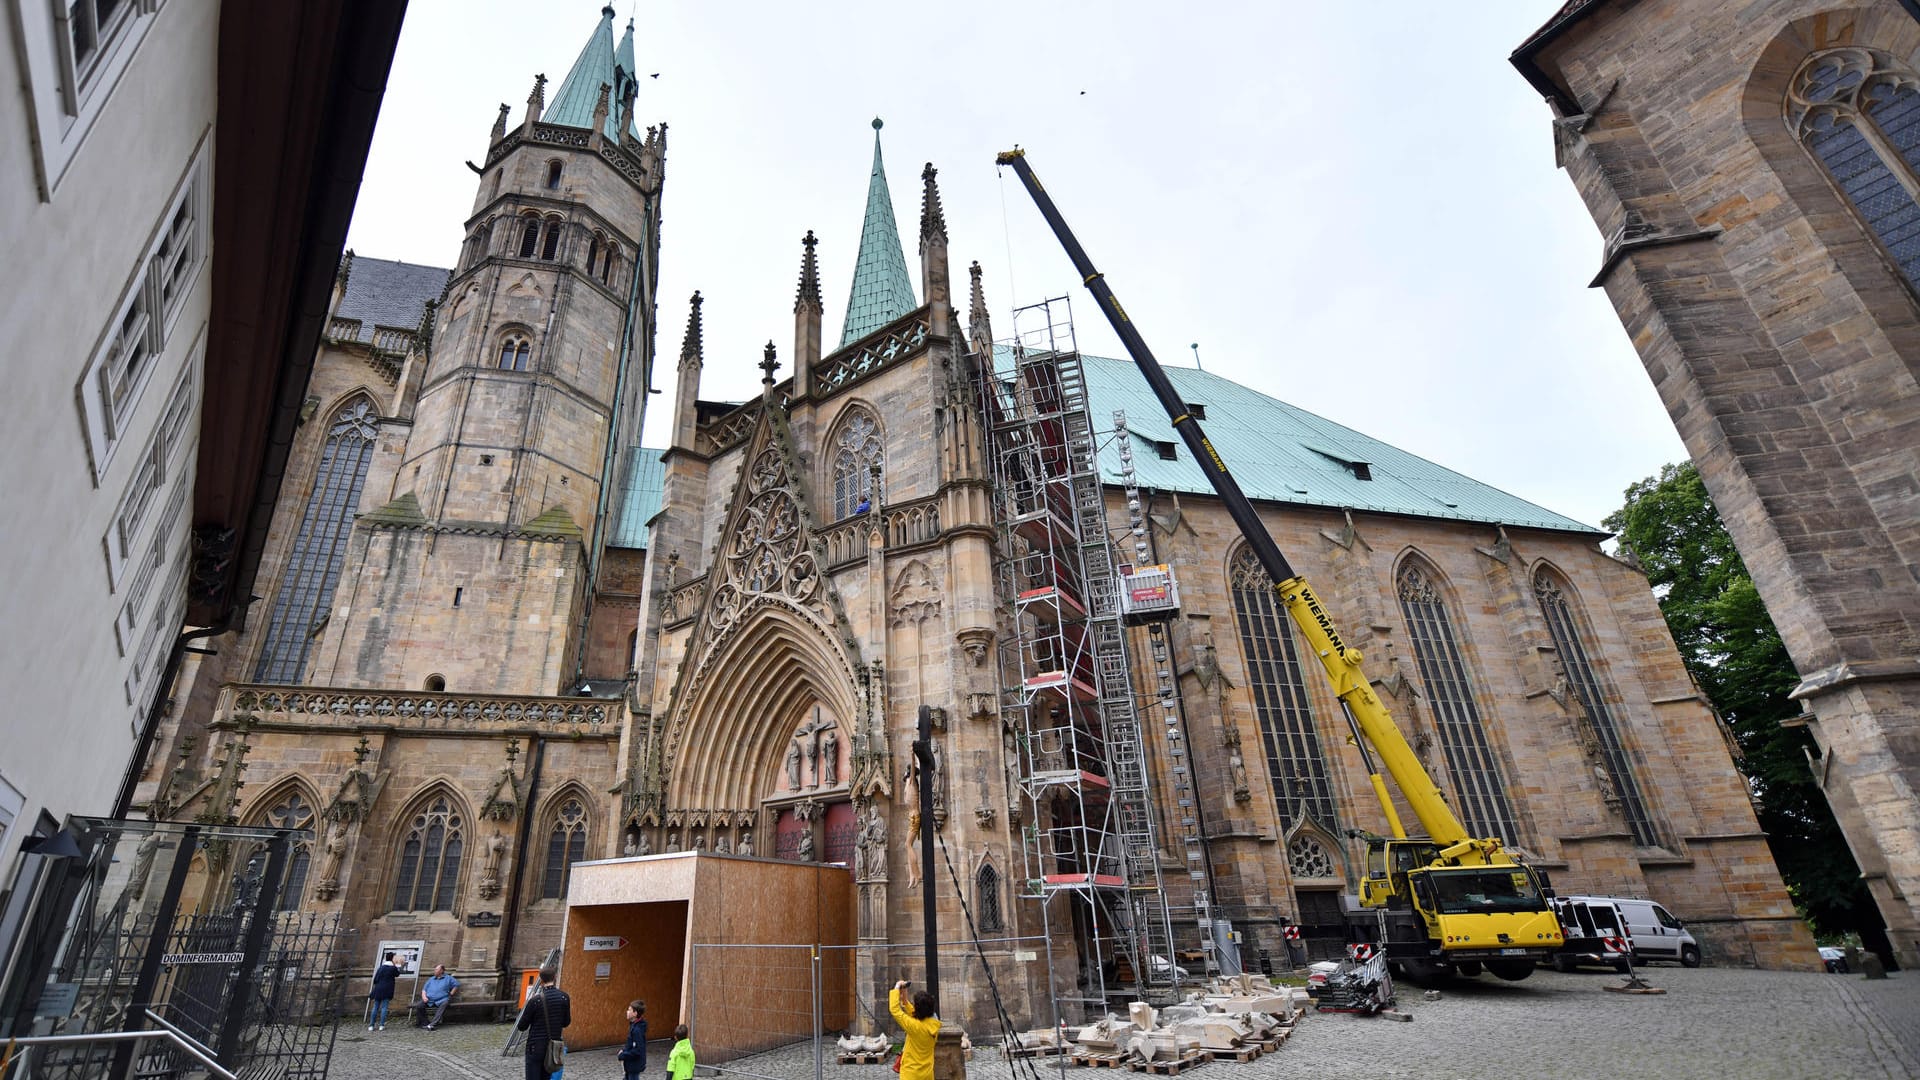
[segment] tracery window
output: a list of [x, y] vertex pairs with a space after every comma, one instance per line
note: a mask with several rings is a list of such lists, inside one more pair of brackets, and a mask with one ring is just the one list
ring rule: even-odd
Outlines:
[[1562, 585], [1545, 571], [1536, 576], [1534, 588], [1574, 697], [1585, 712], [1598, 739], [1607, 775], [1600, 779], [1608, 789], [1609, 801], [1617, 800], [1638, 846], [1657, 846], [1659, 839], [1645, 804], [1615, 718], [1599, 684], [1577, 627], [1575, 616]]
[[1805, 61], [1789, 83], [1784, 112], [1789, 129], [1819, 161], [1913, 287], [1920, 290], [1920, 76], [1888, 54], [1876, 50], [1848, 47], [1816, 53]]
[[498, 360], [498, 367], [503, 370], [523, 371], [528, 369], [530, 353], [530, 343], [524, 335], [516, 332], [511, 332], [503, 337]]
[[840, 520], [879, 506], [884, 489], [884, 474], [874, 472], [876, 468], [884, 469], [884, 448], [876, 421], [864, 410], [855, 410], [843, 424], [835, 440], [834, 463], [834, 520]]
[[1454, 805], [1474, 836], [1501, 838], [1511, 844], [1518, 841], [1515, 823], [1498, 765], [1477, 708], [1469, 676], [1444, 600], [1427, 574], [1418, 566], [1408, 565], [1399, 573], [1398, 597], [1454, 787]]
[[976, 924], [979, 931], [1001, 931], [1004, 927], [1000, 894], [999, 875], [991, 863], [982, 865], [976, 876]]
[[1309, 834], [1302, 834], [1294, 838], [1288, 846], [1290, 872], [1296, 878], [1328, 879], [1340, 876], [1333, 858], [1318, 838]]
[[[263, 893], [263, 880], [271, 855], [265, 843], [248, 842], [236, 854], [231, 903], [236, 907], [251, 907]], [[309, 837], [296, 838], [290, 848], [282, 879], [274, 901], [274, 910], [298, 910], [303, 898], [311, 861], [312, 843]], [[314, 806], [297, 790], [292, 790], [274, 802], [251, 823], [275, 829], [310, 830], [314, 822]]]
[[463, 850], [463, 820], [446, 795], [438, 795], [413, 816], [402, 844], [391, 909], [395, 911], [452, 911], [459, 879]]
[[570, 797], [562, 804], [549, 833], [546, 862], [541, 895], [543, 899], [557, 899], [566, 897], [570, 880], [571, 864], [584, 859], [587, 827], [584, 808], [578, 799]]
[[1282, 823], [1292, 826], [1301, 807], [1323, 826], [1331, 827], [1335, 821], [1332, 786], [1313, 717], [1289, 620], [1281, 609], [1271, 581], [1250, 550], [1243, 548], [1234, 559], [1229, 574], [1237, 623], [1266, 756], [1269, 775]]
[[378, 421], [371, 401], [358, 397], [336, 412], [330, 424], [313, 486], [283, 572], [254, 675], [255, 682], [292, 683], [302, 678], [313, 641], [327, 616], [345, 559], [348, 539], [373, 450]]

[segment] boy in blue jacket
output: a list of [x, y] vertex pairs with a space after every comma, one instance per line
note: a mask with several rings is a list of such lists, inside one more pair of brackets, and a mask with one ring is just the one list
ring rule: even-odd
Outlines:
[[637, 999], [630, 1003], [626, 1011], [626, 1018], [629, 1024], [629, 1034], [625, 1045], [617, 1057], [623, 1064], [625, 1071], [625, 1080], [637, 1080], [645, 1069], [647, 1033], [648, 1027], [645, 1017], [645, 1002]]

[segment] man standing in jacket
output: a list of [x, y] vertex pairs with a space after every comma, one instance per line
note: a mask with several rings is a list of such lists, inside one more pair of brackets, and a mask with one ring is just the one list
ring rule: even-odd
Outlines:
[[547, 1080], [552, 1071], [546, 1067], [548, 1042], [560, 1039], [561, 1033], [570, 1023], [570, 998], [555, 986], [556, 970], [543, 966], [538, 974], [540, 984], [538, 990], [530, 996], [516, 1026], [528, 1032], [524, 1050], [525, 1080]]

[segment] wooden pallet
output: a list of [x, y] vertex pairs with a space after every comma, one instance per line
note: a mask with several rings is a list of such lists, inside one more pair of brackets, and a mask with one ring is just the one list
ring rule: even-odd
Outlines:
[[1099, 1068], [1119, 1068], [1127, 1061], [1119, 1055], [1092, 1055], [1076, 1053], [1070, 1056], [1070, 1062], [1073, 1066]]
[[1256, 1044], [1265, 1052], [1273, 1052], [1278, 1050], [1291, 1035], [1291, 1027], [1277, 1029], [1265, 1039], [1260, 1041]]
[[1249, 1063], [1260, 1057], [1267, 1051], [1263, 1044], [1252, 1043], [1231, 1049], [1202, 1049], [1211, 1061], [1233, 1061], [1241, 1063]]
[[1058, 1056], [1068, 1052], [1066, 1048], [1055, 1045], [1034, 1047], [1012, 1047], [1004, 1049], [1005, 1057], [1010, 1060], [1028, 1059]]
[[1146, 1061], [1127, 1060], [1126, 1065], [1131, 1071], [1162, 1075], [1177, 1075], [1208, 1061], [1206, 1053], [1196, 1050], [1189, 1052], [1178, 1059], [1171, 1061]]
[[890, 1058], [890, 1054], [884, 1052], [864, 1052], [856, 1053], [840, 1052], [837, 1057], [838, 1064], [845, 1065], [851, 1064], [860, 1065], [881, 1064], [887, 1062]]

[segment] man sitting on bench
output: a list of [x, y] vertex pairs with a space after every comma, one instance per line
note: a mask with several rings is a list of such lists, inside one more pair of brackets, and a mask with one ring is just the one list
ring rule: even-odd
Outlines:
[[458, 991], [458, 981], [446, 972], [444, 964], [435, 966], [434, 973], [420, 988], [418, 1000], [414, 1003], [416, 1011], [416, 1024], [432, 1031], [438, 1026], [450, 1000]]

